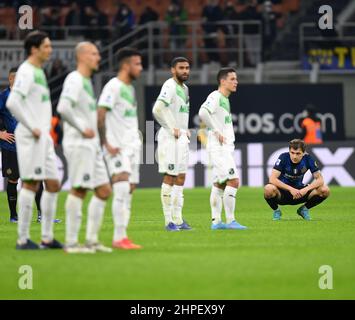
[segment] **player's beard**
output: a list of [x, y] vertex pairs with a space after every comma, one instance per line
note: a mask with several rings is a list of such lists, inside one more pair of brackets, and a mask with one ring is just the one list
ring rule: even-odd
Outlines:
[[188, 80], [189, 75], [185, 76], [181, 75], [176, 75], [177, 80], [182, 83]]

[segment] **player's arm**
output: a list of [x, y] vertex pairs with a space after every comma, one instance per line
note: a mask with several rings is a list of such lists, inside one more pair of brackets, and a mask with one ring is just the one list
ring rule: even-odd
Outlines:
[[24, 99], [24, 96], [19, 92], [12, 90], [7, 100], [7, 101], [6, 105], [9, 110], [19, 122], [25, 126], [28, 130], [30, 130], [35, 137], [39, 138], [40, 134], [40, 131], [36, 126], [35, 122], [31, 117], [26, 111]]
[[152, 111], [155, 118], [160, 125], [169, 131], [177, 138], [180, 136], [180, 130], [176, 128], [176, 122], [169, 108], [163, 101], [158, 99], [155, 103]]
[[216, 136], [221, 144], [225, 143], [226, 141], [225, 137], [221, 134], [217, 128], [217, 126], [213, 118], [212, 118], [210, 110], [203, 106], [202, 105], [199, 111], [199, 116], [202, 121], [209, 129], [213, 131]]
[[281, 174], [281, 172], [280, 171], [276, 169], [272, 169], [272, 171], [269, 179], [269, 183], [275, 185], [277, 188], [285, 190], [290, 192], [295, 200], [302, 197], [300, 190], [296, 189], [289, 185], [281, 181], [279, 178]]
[[88, 138], [88, 139], [92, 138], [96, 135], [95, 134], [93, 130], [88, 128], [84, 128], [80, 122], [76, 120], [75, 114], [73, 109], [75, 106], [74, 107], [74, 102], [69, 99], [65, 97], [61, 97], [59, 102], [58, 105], [57, 110], [61, 115], [64, 121], [67, 121], [70, 125], [76, 129], [82, 134], [84, 138]]
[[107, 150], [113, 156], [120, 152], [119, 148], [112, 147], [107, 141], [106, 136], [106, 123], [105, 125], [106, 119], [106, 114], [108, 109], [105, 107], [99, 106], [98, 111], [98, 129], [101, 145], [105, 146]]
[[311, 183], [301, 190], [301, 191], [303, 195], [307, 194], [307, 192], [311, 191], [318, 188], [324, 184], [324, 180], [322, 175], [320, 171], [319, 170], [313, 173], [313, 175], [314, 181], [313, 179], [312, 183]]

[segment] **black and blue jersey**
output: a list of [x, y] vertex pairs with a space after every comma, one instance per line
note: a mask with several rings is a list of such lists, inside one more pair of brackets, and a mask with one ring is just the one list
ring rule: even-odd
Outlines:
[[313, 175], [313, 173], [319, 170], [318, 166], [315, 160], [309, 154], [305, 154], [300, 162], [296, 164], [291, 161], [290, 154], [287, 152], [280, 155], [274, 166], [274, 169], [281, 172], [281, 173], [278, 179], [284, 183], [293, 187], [297, 189], [301, 189], [304, 187], [303, 180], [305, 174], [309, 169]]
[[[15, 130], [17, 125], [17, 121], [7, 108], [6, 106], [6, 102], [8, 97], [10, 93], [10, 88], [6, 89], [0, 93], [0, 117], [2, 121], [4, 128], [0, 128], [3, 130], [4, 129], [9, 133], [14, 133]], [[11, 151], [16, 151], [16, 147], [15, 143], [9, 143], [6, 141], [0, 139], [0, 148], [5, 149]]]

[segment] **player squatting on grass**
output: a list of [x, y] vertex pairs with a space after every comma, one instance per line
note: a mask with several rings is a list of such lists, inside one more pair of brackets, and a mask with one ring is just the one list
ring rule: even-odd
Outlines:
[[[281, 211], [277, 205], [291, 205], [304, 204], [297, 210], [297, 214], [306, 220], [311, 220], [309, 209], [323, 202], [329, 195], [329, 188], [325, 184], [321, 173], [316, 162], [310, 154], [306, 153], [306, 146], [303, 140], [295, 139], [289, 142], [289, 152], [281, 154], [275, 164], [270, 177], [269, 182], [264, 189], [264, 197], [270, 207], [274, 210], [273, 215], [273, 220], [281, 220]], [[309, 185], [303, 185], [303, 177], [308, 170], [310, 170], [314, 179]]]

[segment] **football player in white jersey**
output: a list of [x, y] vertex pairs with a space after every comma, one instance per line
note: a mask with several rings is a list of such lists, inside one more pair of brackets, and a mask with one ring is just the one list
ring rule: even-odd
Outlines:
[[[218, 72], [217, 79], [219, 87], [209, 95], [199, 110], [199, 116], [209, 129], [207, 145], [207, 149], [213, 168], [214, 183], [212, 187], [210, 198], [210, 202], [212, 214], [212, 223], [211, 230], [224, 229], [246, 229], [246, 227], [239, 224], [235, 219], [235, 202], [239, 181], [234, 158], [234, 144], [235, 138], [230, 107], [229, 97], [231, 93], [236, 92], [238, 83], [236, 70], [232, 68], [223, 68]], [[221, 215], [223, 206], [224, 206], [226, 218], [226, 223], [223, 223]]]
[[[71, 190], [67, 198], [65, 206], [66, 210], [66, 253], [93, 253], [97, 251], [112, 252], [112, 248], [107, 248], [99, 242], [98, 235], [102, 222], [106, 201], [112, 192], [100, 145], [97, 127], [97, 118], [96, 101], [90, 77], [99, 68], [100, 55], [96, 46], [89, 42], [81, 42], [76, 47], [75, 51], [77, 63], [77, 69], [69, 74], [65, 79], [58, 106], [58, 111], [64, 120], [64, 133], [63, 144], [64, 154], [68, 162], [68, 172], [71, 185]], [[91, 199], [88, 208], [88, 214], [86, 232], [86, 246], [82, 247], [78, 242], [78, 238], [81, 222], [83, 201], [89, 189], [94, 189], [94, 194]]]
[[138, 126], [137, 107], [137, 102], [134, 88], [132, 82], [140, 76], [142, 69], [142, 63], [141, 54], [137, 50], [130, 48], [123, 48], [118, 53], [118, 71], [117, 76], [111, 79], [104, 87], [98, 102], [98, 127], [101, 143], [104, 149], [104, 155], [113, 187], [113, 195], [112, 210], [114, 225], [113, 247], [121, 249], [140, 249], [141, 246], [133, 243], [127, 236], [127, 229], [131, 213], [132, 193], [139, 181], [139, 170], [141, 147], [142, 143]]
[[188, 80], [190, 69], [190, 65], [188, 60], [184, 57], [175, 57], [171, 63], [171, 72], [173, 76], [164, 83], [153, 108], [153, 114], [155, 118], [161, 126], [158, 135], [158, 152], [159, 172], [164, 174], [161, 190], [161, 199], [165, 220], [165, 228], [169, 231], [190, 230], [191, 228], [187, 222], [182, 218], [182, 212], [184, 200], [183, 193], [183, 187], [188, 166], [189, 146], [190, 133], [188, 129], [189, 115], [189, 97], [188, 88], [184, 82]]
[[[48, 85], [42, 66], [49, 59], [52, 52], [51, 42], [46, 33], [34, 31], [28, 34], [24, 42], [25, 51], [28, 57], [26, 61], [22, 63], [17, 72], [14, 85], [7, 102], [7, 107], [19, 122], [15, 132], [15, 136], [17, 144], [17, 152], [20, 174], [23, 185], [19, 197], [18, 237], [16, 249], [36, 249], [40, 248], [57, 249], [63, 246], [53, 237], [53, 219], [55, 215], [57, 200], [57, 195], [60, 189], [60, 185], [53, 143], [50, 133], [52, 110]], [[30, 240], [30, 226], [32, 215], [32, 208], [36, 192], [42, 180], [45, 180], [45, 190], [41, 199], [42, 219], [42, 241], [40, 246]]]

